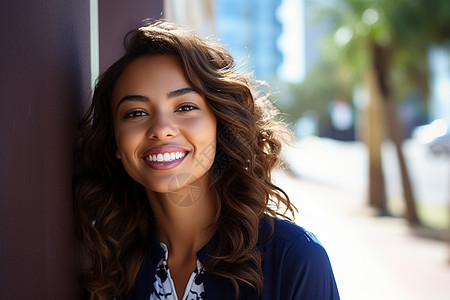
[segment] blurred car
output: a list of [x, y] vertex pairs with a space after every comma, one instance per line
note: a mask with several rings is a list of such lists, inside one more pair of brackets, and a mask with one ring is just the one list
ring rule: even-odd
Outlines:
[[434, 139], [428, 143], [429, 148], [431, 152], [435, 155], [445, 155], [450, 156], [450, 133], [448, 133]]
[[449, 124], [443, 119], [437, 119], [429, 124], [424, 125], [417, 127], [413, 130], [412, 136], [420, 143], [426, 145], [431, 153], [434, 155], [441, 155], [450, 156], [450, 137]]

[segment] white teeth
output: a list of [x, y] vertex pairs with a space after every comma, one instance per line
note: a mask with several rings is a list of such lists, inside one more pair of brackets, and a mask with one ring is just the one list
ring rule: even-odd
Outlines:
[[187, 154], [184, 152], [172, 152], [168, 153], [162, 153], [150, 155], [146, 157], [146, 160], [149, 161], [168, 162], [184, 157]]
[[170, 154], [168, 153], [164, 153], [163, 157], [164, 161], [170, 161]]

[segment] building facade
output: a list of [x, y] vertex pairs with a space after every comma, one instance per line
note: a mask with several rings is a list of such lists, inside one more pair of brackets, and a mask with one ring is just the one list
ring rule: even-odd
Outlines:
[[215, 0], [215, 20], [216, 34], [230, 52], [240, 66], [246, 71], [254, 72], [255, 77], [260, 80], [270, 81], [276, 78], [278, 68], [282, 62], [282, 54], [277, 46], [277, 42], [282, 32], [282, 25], [276, 16], [276, 12], [282, 1], [280, 0]]

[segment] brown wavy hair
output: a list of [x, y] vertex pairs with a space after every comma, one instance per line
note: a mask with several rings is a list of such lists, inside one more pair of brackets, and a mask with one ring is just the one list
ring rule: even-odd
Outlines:
[[[94, 92], [91, 105], [81, 120], [76, 155], [74, 186], [75, 215], [77, 223], [77, 235], [85, 257], [82, 275], [82, 285], [92, 299], [106, 299], [123, 296], [133, 288], [139, 270], [147, 251], [147, 238], [152, 212], [143, 187], [128, 176], [121, 163], [115, 156], [117, 147], [114, 136], [111, 108], [112, 90], [117, 80], [127, 66], [138, 57], [149, 55], [172, 55], [178, 59], [191, 86], [206, 99], [217, 120], [217, 146], [215, 160], [209, 172], [214, 199], [219, 203], [215, 221], [218, 245], [215, 250], [207, 256], [204, 265], [207, 272], [227, 278], [233, 283], [238, 297], [240, 285], [248, 285], [260, 294], [263, 288], [262, 255], [257, 246], [259, 221], [264, 217], [271, 221], [268, 216], [285, 218], [287, 212], [294, 214], [296, 210], [283, 190], [271, 182], [271, 172], [279, 163], [282, 142], [287, 133], [284, 126], [275, 118], [278, 112], [268, 100], [267, 89], [260, 90], [250, 76], [237, 71], [233, 58], [216, 40], [202, 39], [186, 28], [163, 21], [149, 21], [142, 27], [131, 31], [124, 39], [125, 55], [100, 76]], [[278, 212], [280, 206], [284, 208], [283, 214]]]

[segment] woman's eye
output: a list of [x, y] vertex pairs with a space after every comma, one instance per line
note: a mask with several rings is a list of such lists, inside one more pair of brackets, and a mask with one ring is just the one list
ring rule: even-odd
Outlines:
[[125, 119], [131, 119], [140, 117], [149, 115], [145, 112], [140, 110], [133, 110], [135, 111], [130, 111], [126, 113], [123, 117]]
[[189, 104], [184, 104], [179, 107], [178, 107], [176, 111], [184, 112], [193, 110], [198, 109], [198, 106], [197, 106], [193, 104], [187, 103]]

